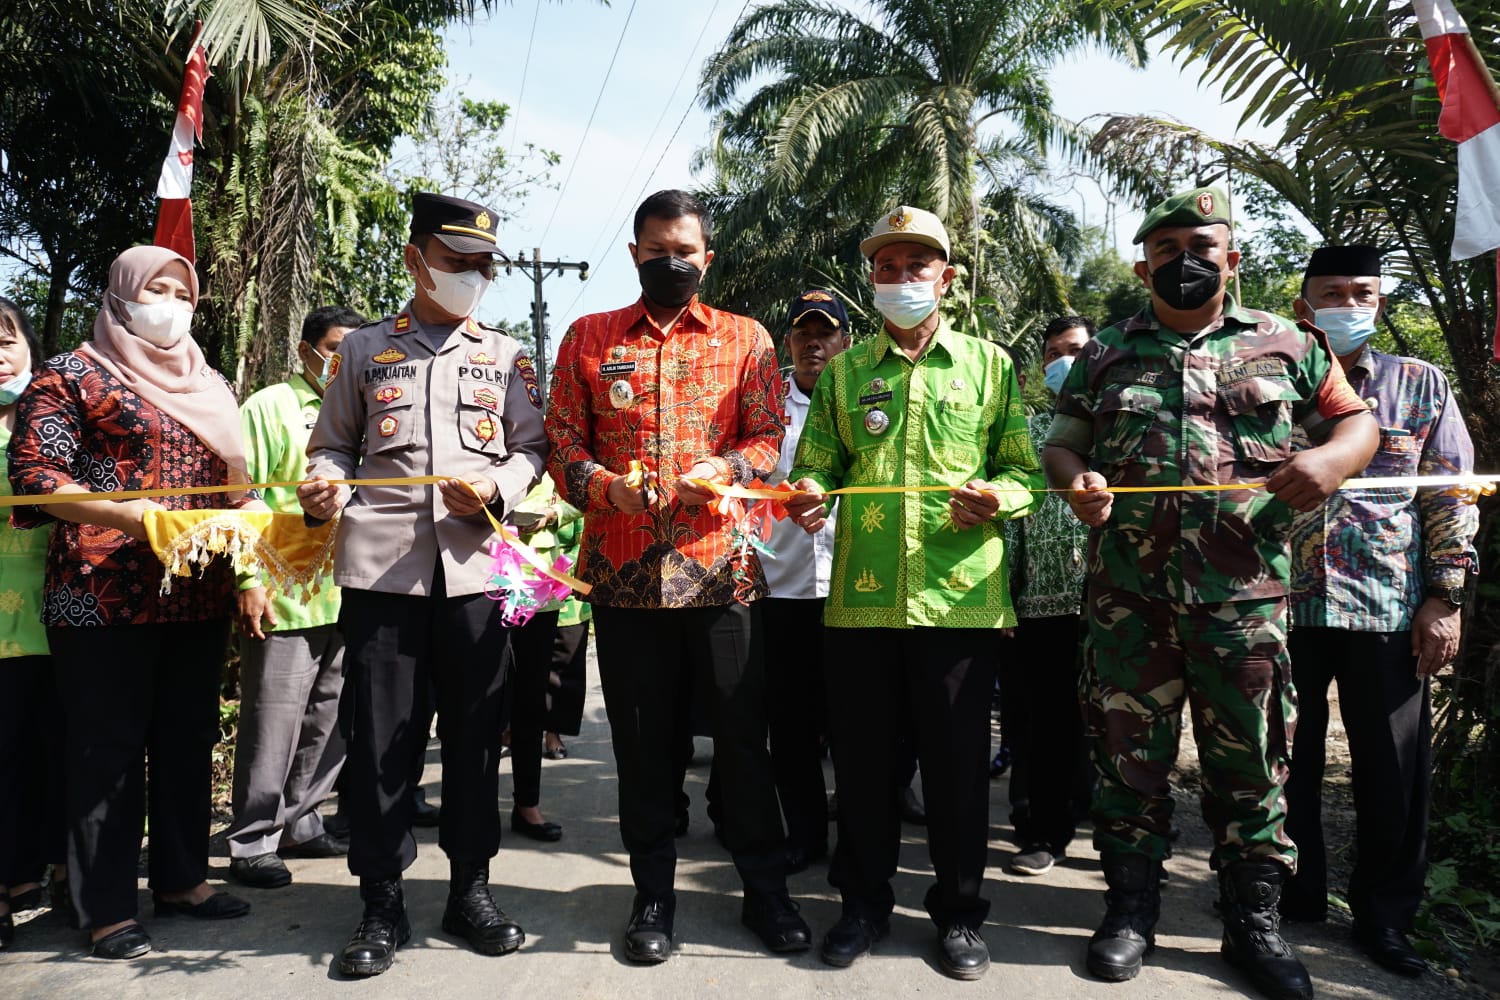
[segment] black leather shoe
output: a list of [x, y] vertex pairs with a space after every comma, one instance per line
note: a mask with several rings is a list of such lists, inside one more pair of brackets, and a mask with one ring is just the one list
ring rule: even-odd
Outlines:
[[364, 912], [360, 924], [340, 955], [339, 968], [341, 974], [348, 976], [372, 976], [389, 970], [398, 947], [409, 940], [411, 931], [404, 904], [404, 896], [400, 879], [371, 880], [361, 879], [360, 894], [364, 902]]
[[334, 836], [326, 831], [315, 837], [299, 843], [282, 845], [279, 850], [280, 854], [290, 857], [313, 858], [322, 858], [345, 857], [349, 852], [349, 844], [347, 840]]
[[924, 805], [911, 787], [908, 786], [898, 791], [898, 802], [900, 814], [903, 821], [912, 825], [925, 826], [927, 821]]
[[889, 931], [888, 921], [874, 921], [845, 913], [825, 935], [820, 950], [821, 958], [826, 964], [837, 967], [848, 967], [858, 958], [870, 951], [873, 943], [884, 937]]
[[417, 789], [412, 793], [413, 805], [412, 826], [417, 827], [433, 828], [439, 826], [440, 818], [440, 809], [427, 802], [424, 791]]
[[252, 908], [249, 903], [226, 892], [217, 891], [201, 902], [196, 904], [185, 901], [173, 901], [165, 899], [158, 893], [153, 893], [154, 911], [156, 916], [187, 915], [197, 919], [212, 920], [240, 918], [247, 915]]
[[1394, 928], [1363, 924], [1356, 922], [1353, 930], [1354, 938], [1361, 949], [1380, 966], [1393, 973], [1408, 977], [1418, 977], [1426, 971], [1427, 963], [1412, 946], [1404, 933]]
[[624, 953], [629, 961], [644, 964], [656, 964], [666, 961], [670, 956], [672, 948], [673, 918], [671, 903], [660, 900], [642, 901], [638, 899], [632, 910], [624, 941]]
[[274, 851], [248, 857], [231, 859], [229, 870], [231, 878], [243, 885], [254, 888], [268, 889], [284, 887], [292, 882], [292, 875], [280, 857]]
[[1219, 871], [1220, 899], [1217, 905], [1224, 924], [1221, 954], [1229, 963], [1244, 972], [1264, 995], [1282, 1000], [1312, 1000], [1314, 990], [1310, 977], [1289, 943], [1280, 934], [1278, 904], [1281, 888], [1290, 873], [1280, 861], [1255, 857], [1231, 862]]
[[92, 943], [91, 950], [93, 957], [110, 960], [125, 960], [137, 958], [151, 951], [150, 939], [142, 926], [135, 922]]
[[523, 929], [499, 908], [489, 890], [489, 863], [473, 864], [450, 861], [450, 885], [448, 901], [442, 921], [443, 931], [462, 937], [481, 955], [502, 955], [516, 950], [526, 941]]
[[811, 931], [799, 913], [799, 907], [783, 892], [747, 894], [742, 904], [742, 923], [754, 932], [772, 953], [793, 953], [807, 950], [811, 944]]
[[986, 943], [976, 929], [960, 925], [954, 925], [941, 934], [939, 964], [945, 973], [953, 978], [966, 981], [980, 978], [989, 970], [990, 958]]
[[533, 823], [525, 819], [518, 809], [513, 809], [510, 819], [511, 827], [513, 831], [533, 840], [544, 842], [556, 842], [561, 840], [563, 836], [563, 828], [555, 822], [547, 821], [540, 823]]

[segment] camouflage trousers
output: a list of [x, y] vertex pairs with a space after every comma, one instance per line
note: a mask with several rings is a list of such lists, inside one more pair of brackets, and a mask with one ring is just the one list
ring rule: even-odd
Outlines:
[[1181, 714], [1185, 700], [1191, 713], [1202, 773], [1201, 807], [1214, 838], [1213, 869], [1247, 857], [1277, 859], [1295, 871], [1296, 848], [1285, 832], [1285, 785], [1296, 707], [1287, 652], [1287, 602], [1282, 598], [1190, 605], [1152, 599], [1130, 592], [1091, 584], [1088, 600], [1089, 635], [1080, 687], [1094, 759], [1102, 778], [1093, 807], [1096, 849], [1166, 857], [1174, 802], [1169, 792], [1169, 777], [1178, 753]]

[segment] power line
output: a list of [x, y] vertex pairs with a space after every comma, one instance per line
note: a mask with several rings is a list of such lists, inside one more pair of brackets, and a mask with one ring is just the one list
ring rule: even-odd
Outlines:
[[532, 23], [519, 91], [512, 114], [512, 133], [507, 147], [509, 151], [514, 151], [517, 138], [521, 106], [524, 98], [525, 89], [541, 5], [541, 0], [537, 0]]
[[565, 197], [567, 188], [584, 148], [589, 130], [599, 107], [636, 6], [636, 0], [632, 0], [631, 6], [628, 12], [618, 40], [581, 138], [578, 148], [570, 164], [568, 173], [559, 192], [554, 208], [539, 242], [544, 245], [551, 226]]
[[[722, 0], [715, 0], [693, 46], [688, 58], [684, 60], [683, 68], [646, 142], [642, 145], [637, 159], [628, 173], [616, 201], [604, 219], [615, 218], [629, 189], [630, 180], [634, 177], [663, 123], [689, 70], [707, 31]], [[590, 248], [589, 258], [598, 261], [608, 225], [607, 220]]]
[[[660, 167], [696, 102], [696, 96], [689, 102], [672, 134], [664, 145], [656, 163], [644, 181], [636, 198], [637, 203], [641, 200], [652, 179]], [[573, 311], [586, 291], [586, 283], [562, 314], [564, 329], [571, 319]], [[731, 29], [730, 35], [743, 19], [752, 1], [746, 0]], [[625, 228], [626, 221], [623, 217], [608, 245], [614, 245]], [[614, 257], [604, 257], [592, 269], [595, 273]]]

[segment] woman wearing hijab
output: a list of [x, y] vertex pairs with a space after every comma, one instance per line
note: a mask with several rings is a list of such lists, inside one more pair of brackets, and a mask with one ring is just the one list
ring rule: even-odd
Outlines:
[[[176, 580], [170, 594], [158, 593], [163, 567], [145, 540], [144, 513], [157, 506], [175, 510], [245, 506], [249, 498], [240, 492], [104, 502], [71, 502], [16, 508], [12, 521], [21, 528], [55, 524], [48, 552], [42, 613], [64, 710], [68, 869], [72, 900], [97, 958], [129, 959], [150, 951], [150, 938], [136, 919], [136, 869], [146, 808], [147, 758], [150, 766], [150, 882], [157, 916], [184, 914], [208, 920], [244, 916], [249, 904], [206, 884], [213, 747], [218, 737], [219, 686], [234, 605], [233, 569], [220, 559], [200, 574]], [[164, 247], [134, 247], [115, 259], [90, 342], [41, 366], [17, 408], [16, 433], [9, 446], [10, 480], [16, 494], [76, 494], [244, 483], [245, 457], [235, 397], [223, 377], [209, 367], [188, 331], [198, 298], [198, 280], [189, 261]]]
[[[4, 517], [0, 522], [0, 949], [10, 945], [14, 932], [13, 914], [40, 905], [43, 893], [41, 882], [48, 863], [54, 863], [54, 900], [59, 887], [65, 887], [60, 731], [57, 725], [57, 695], [45, 632], [40, 620], [44, 563], [50, 532], [15, 530]], [[28, 317], [12, 301], [0, 297], [0, 449], [4, 448], [14, 432], [16, 403], [29, 384], [40, 348]], [[3, 471], [4, 455], [0, 450], [0, 496], [11, 492]]]

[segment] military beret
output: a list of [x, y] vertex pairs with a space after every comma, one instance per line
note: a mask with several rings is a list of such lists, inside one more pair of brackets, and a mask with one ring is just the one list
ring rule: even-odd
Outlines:
[[813, 289], [802, 293], [794, 301], [788, 313], [788, 326], [795, 327], [807, 315], [815, 313], [820, 314], [826, 318], [836, 330], [847, 331], [849, 324], [846, 308], [834, 294], [825, 290]]
[[1213, 224], [1231, 224], [1229, 199], [1219, 187], [1208, 186], [1193, 189], [1173, 195], [1151, 208], [1133, 237], [1133, 244], [1142, 243], [1147, 235], [1157, 229], [1167, 227], [1195, 227]]
[[1378, 248], [1367, 245], [1322, 246], [1312, 253], [1304, 278], [1319, 276], [1380, 276], [1382, 272], [1382, 255]]
[[860, 252], [866, 259], [872, 259], [879, 248], [891, 243], [910, 242], [928, 246], [940, 250], [946, 259], [951, 256], [948, 234], [940, 219], [934, 213], [921, 209], [902, 205], [883, 216], [876, 224], [871, 235], [860, 242]]
[[489, 253], [504, 256], [497, 246], [495, 214], [482, 205], [454, 197], [426, 192], [414, 194], [411, 232], [413, 236], [430, 234], [456, 253]]

